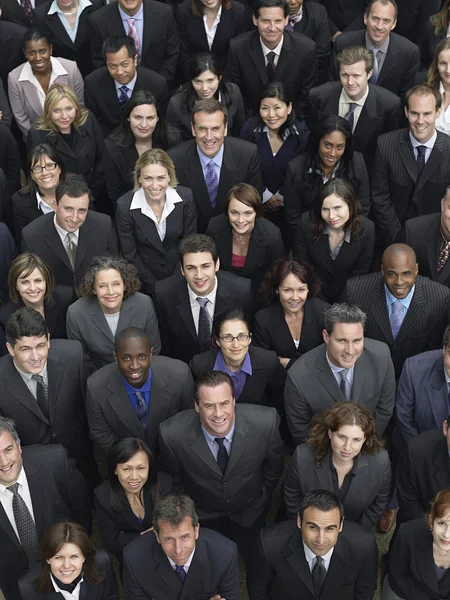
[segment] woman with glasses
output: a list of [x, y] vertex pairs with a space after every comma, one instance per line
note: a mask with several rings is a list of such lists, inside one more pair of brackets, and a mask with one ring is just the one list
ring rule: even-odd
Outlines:
[[281, 412], [283, 399], [285, 379], [285, 372], [275, 352], [255, 347], [251, 343], [251, 336], [248, 321], [241, 309], [232, 309], [218, 317], [213, 326], [213, 337], [215, 348], [194, 356], [190, 363], [190, 368], [195, 378], [208, 371], [213, 370], [226, 372], [233, 379], [235, 399], [241, 403], [250, 403], [274, 406]]

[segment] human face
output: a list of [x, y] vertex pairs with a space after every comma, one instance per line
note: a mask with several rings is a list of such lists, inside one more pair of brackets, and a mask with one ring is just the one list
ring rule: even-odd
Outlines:
[[450, 48], [439, 53], [437, 65], [440, 78], [443, 84], [450, 85]]
[[31, 177], [38, 187], [40, 193], [45, 194], [46, 191], [54, 190], [59, 183], [61, 172], [60, 167], [46, 155], [41, 155], [37, 161], [33, 163], [31, 168], [42, 167], [42, 171], [39, 173], [30, 172]]
[[177, 566], [184, 566], [189, 558], [195, 547], [195, 543], [198, 538], [199, 532], [199, 524], [194, 528], [191, 516], [183, 518], [185, 519], [176, 527], [165, 521], [158, 521], [159, 532], [155, 532], [156, 537], [164, 552]]
[[303, 2], [303, 0], [288, 0], [289, 10], [289, 15], [293, 15], [297, 14], [302, 6]]
[[365, 22], [368, 37], [374, 47], [377, 48], [381, 46], [388, 38], [391, 32], [396, 26], [395, 10], [393, 4], [389, 3], [385, 6], [380, 2], [375, 2], [372, 6], [369, 13], [364, 14], [364, 24]]
[[115, 269], [103, 269], [98, 272], [96, 276], [93, 292], [96, 295], [102, 310], [105, 314], [115, 314], [119, 312], [124, 298], [125, 285], [122, 277], [119, 271]]
[[57, 0], [57, 4], [60, 9], [64, 12], [68, 12], [70, 9], [77, 10], [78, 4], [77, 0]]
[[45, 72], [51, 68], [51, 63], [52, 47], [45, 38], [35, 41], [30, 41], [25, 45], [24, 53], [34, 72], [39, 73]]
[[306, 301], [308, 295], [309, 289], [307, 284], [302, 282], [297, 276], [290, 272], [284, 279], [278, 289], [279, 299], [284, 311], [291, 314], [298, 314], [302, 309]]
[[130, 124], [130, 128], [134, 137], [137, 142], [143, 142], [151, 139], [159, 119], [156, 107], [152, 104], [143, 104], [135, 107], [130, 113], [128, 120]]
[[137, 389], [141, 388], [147, 380], [149, 373], [152, 355], [152, 351], [146, 338], [135, 337], [137, 338], [122, 338], [119, 344], [118, 351], [113, 354], [117, 363], [121, 374], [128, 384]]
[[367, 73], [366, 70], [366, 64], [363, 60], [350, 65], [340, 65], [340, 80], [350, 100], [355, 101], [360, 100], [366, 92], [369, 80], [372, 74], [372, 70]]
[[241, 235], [250, 234], [254, 227], [256, 218], [256, 213], [254, 209], [241, 202], [235, 198], [232, 198], [228, 207], [228, 217], [231, 225], [235, 232]]
[[145, 194], [145, 196], [148, 202], [163, 203], [165, 199], [166, 192], [170, 182], [170, 177], [167, 168], [159, 164], [151, 164], [141, 169], [139, 177], [139, 182]]
[[275, 98], [265, 98], [261, 100], [260, 109], [260, 117], [270, 130], [278, 131], [280, 128], [286, 121], [292, 110], [292, 103], [287, 104], [282, 100]]
[[87, 194], [81, 196], [78, 198], [72, 198], [67, 195], [63, 195], [56, 206], [55, 213], [57, 224], [63, 229], [68, 232], [74, 232], [82, 226], [86, 219], [89, 207], [89, 198]]
[[409, 123], [410, 131], [416, 140], [422, 144], [426, 143], [434, 134], [435, 130], [435, 122], [440, 113], [440, 109], [436, 111], [435, 97], [431, 94], [425, 96], [414, 94], [409, 98], [409, 108], [405, 106], [405, 113]]
[[43, 302], [46, 291], [46, 282], [40, 270], [36, 268], [30, 273], [25, 271], [20, 274], [16, 282], [16, 288], [20, 295], [25, 305], [33, 307], [39, 305]]
[[223, 113], [219, 111], [212, 114], [201, 112], [194, 114], [194, 123], [192, 126], [192, 133], [196, 140], [198, 146], [201, 152], [212, 159], [220, 150], [224, 142], [224, 139], [227, 134], [227, 127]]
[[361, 355], [364, 347], [364, 333], [362, 323], [337, 323], [330, 335], [326, 330], [323, 330], [323, 337], [327, 347], [327, 354], [329, 359], [335, 366], [348, 369], [353, 367], [358, 359]]
[[341, 159], [345, 151], [346, 145], [346, 140], [344, 134], [340, 131], [334, 131], [321, 138], [319, 145], [319, 158], [321, 165], [325, 170], [334, 169], [339, 160]]
[[106, 65], [111, 76], [115, 80], [121, 85], [125, 85], [131, 82], [136, 75], [137, 59], [137, 54], [133, 59], [129, 55], [126, 46], [123, 46], [118, 52], [112, 53], [106, 53]]
[[407, 297], [415, 283], [416, 278], [418, 274], [418, 264], [415, 263], [413, 255], [408, 253], [403, 253], [396, 255], [388, 255], [384, 257], [381, 269], [381, 274], [388, 289], [395, 298], [402, 299]]
[[233, 398], [230, 386], [225, 382], [216, 387], [202, 385], [198, 392], [198, 403], [195, 403], [195, 409], [199, 414], [200, 420], [204, 428], [212, 435], [216, 437], [223, 437], [227, 435], [233, 426], [235, 419], [235, 399]]
[[117, 476], [120, 483], [126, 494], [139, 494], [148, 479], [149, 471], [149, 463], [147, 454], [142, 450], [138, 450], [126, 463], [118, 463], [114, 472]]
[[258, 17], [253, 16], [253, 23], [258, 29], [263, 44], [269, 49], [274, 49], [280, 43], [284, 33], [284, 29], [288, 22], [288, 17], [284, 17], [284, 12], [282, 7], [267, 7], [265, 8], [260, 8]]
[[77, 545], [70, 543], [64, 543], [55, 556], [47, 560], [53, 575], [63, 583], [68, 584], [72, 583], [81, 573], [85, 559], [80, 549]]
[[[226, 363], [237, 368], [242, 364], [248, 351], [251, 339], [247, 325], [242, 320], [230, 320], [223, 323], [220, 330], [220, 336], [216, 341], [222, 352]], [[248, 336], [246, 340], [239, 341], [237, 336]], [[231, 336], [234, 338], [231, 342], [222, 338]]]
[[297, 526], [301, 529], [302, 539], [306, 546], [317, 556], [324, 556], [328, 552], [336, 545], [339, 533], [342, 531], [343, 524], [340, 519], [340, 513], [338, 508], [334, 508], [329, 511], [322, 511], [314, 507], [309, 507], [304, 510], [303, 519], [298, 514], [297, 521]]
[[322, 219], [328, 224], [331, 229], [338, 230], [342, 230], [342, 229], [348, 221], [350, 217], [349, 205], [341, 198], [335, 194], [332, 194], [323, 200], [321, 212]]
[[124, 12], [130, 16], [133, 16], [138, 12], [142, 5], [143, 0], [118, 0], [119, 5], [120, 7]]
[[444, 514], [442, 518], [438, 518], [434, 519], [432, 527], [433, 542], [441, 552], [448, 552], [450, 549], [450, 510], [447, 510]]
[[222, 0], [200, 0], [201, 4], [203, 4], [206, 10], [213, 12], [217, 12], [222, 2]]
[[220, 78], [209, 70], [207, 70], [199, 75], [194, 79], [192, 81], [192, 85], [196, 93], [199, 100], [213, 97], [217, 91], [220, 82]]
[[5, 430], [0, 435], [0, 485], [9, 486], [16, 482], [22, 468], [22, 453], [21, 446], [15, 442], [11, 434]]
[[200, 252], [196, 253], [186, 253], [182, 259], [182, 273], [186, 279], [189, 286], [192, 291], [199, 296], [207, 296], [214, 288], [216, 280], [216, 274], [220, 265], [219, 258], [215, 263], [210, 252]]
[[76, 108], [72, 102], [67, 98], [63, 98], [55, 105], [51, 113], [51, 119], [61, 133], [70, 133], [72, 125], [76, 118]]
[[30, 374], [40, 374], [46, 364], [50, 345], [49, 337], [44, 336], [23, 337], [18, 339], [13, 347], [7, 341], [6, 345], [9, 353], [13, 358], [15, 364], [22, 372]]
[[338, 430], [333, 432], [330, 430], [328, 431], [333, 457], [339, 463], [350, 463], [357, 457], [361, 450], [366, 438], [362, 429], [359, 425], [342, 425]]

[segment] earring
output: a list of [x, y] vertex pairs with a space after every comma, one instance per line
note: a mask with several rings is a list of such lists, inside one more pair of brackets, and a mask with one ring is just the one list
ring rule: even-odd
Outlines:
[[277, 289], [276, 291], [276, 295], [279, 295], [279, 293]]

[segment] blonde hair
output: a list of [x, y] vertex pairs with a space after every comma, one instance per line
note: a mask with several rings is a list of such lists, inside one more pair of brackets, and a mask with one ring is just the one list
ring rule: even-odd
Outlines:
[[82, 108], [74, 91], [70, 86], [63, 84], [53, 84], [49, 89], [45, 99], [43, 115], [35, 121], [35, 128], [38, 130], [46, 130], [58, 133], [59, 130], [52, 120], [52, 113], [57, 103], [64, 99], [68, 99], [74, 106], [76, 110], [76, 116], [73, 124], [76, 130], [86, 123], [89, 113], [87, 109]]
[[169, 177], [169, 186], [173, 188], [177, 188], [178, 182], [176, 176], [174, 164], [172, 160], [165, 151], [161, 149], [154, 148], [143, 152], [136, 162], [134, 174], [134, 186], [133, 191], [135, 192], [139, 190], [141, 186], [139, 179], [142, 169], [153, 164], [158, 164], [167, 169]]

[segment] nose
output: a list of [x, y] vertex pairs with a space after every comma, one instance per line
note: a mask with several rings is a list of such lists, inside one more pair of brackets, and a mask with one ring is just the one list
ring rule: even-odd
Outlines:
[[29, 285], [30, 291], [35, 291], [36, 287], [35, 283], [32, 280]]
[[39, 358], [39, 353], [37, 348], [33, 348], [32, 350], [31, 348], [31, 359], [34, 360], [38, 360]]
[[70, 564], [70, 560], [67, 556], [65, 559], [64, 557], [64, 561], [63, 565], [65, 569], [69, 568]]
[[174, 542], [174, 546], [175, 554], [177, 555], [181, 554], [182, 547], [181, 542], [181, 540], [176, 539]]
[[353, 343], [349, 342], [346, 347], [346, 351], [347, 353], [352, 355], [354, 352], [354, 347]]
[[238, 347], [238, 343], [239, 343], [237, 339], [238, 338], [234, 338], [232, 342], [232, 346], [236, 347], [237, 345]]
[[351, 74], [348, 78], [348, 83], [349, 85], [353, 85], [354, 81], [353, 75], [352, 77]]
[[132, 358], [131, 362], [131, 366], [130, 364], [132, 370], [137, 370], [139, 368], [139, 364], [137, 359], [136, 358]]
[[318, 533], [317, 538], [317, 542], [321, 545], [323, 545], [325, 541], [325, 531], [321, 530]]
[[215, 418], [219, 418], [222, 416], [223, 412], [223, 410], [221, 406], [220, 405], [216, 405], [214, 409], [214, 416]]

